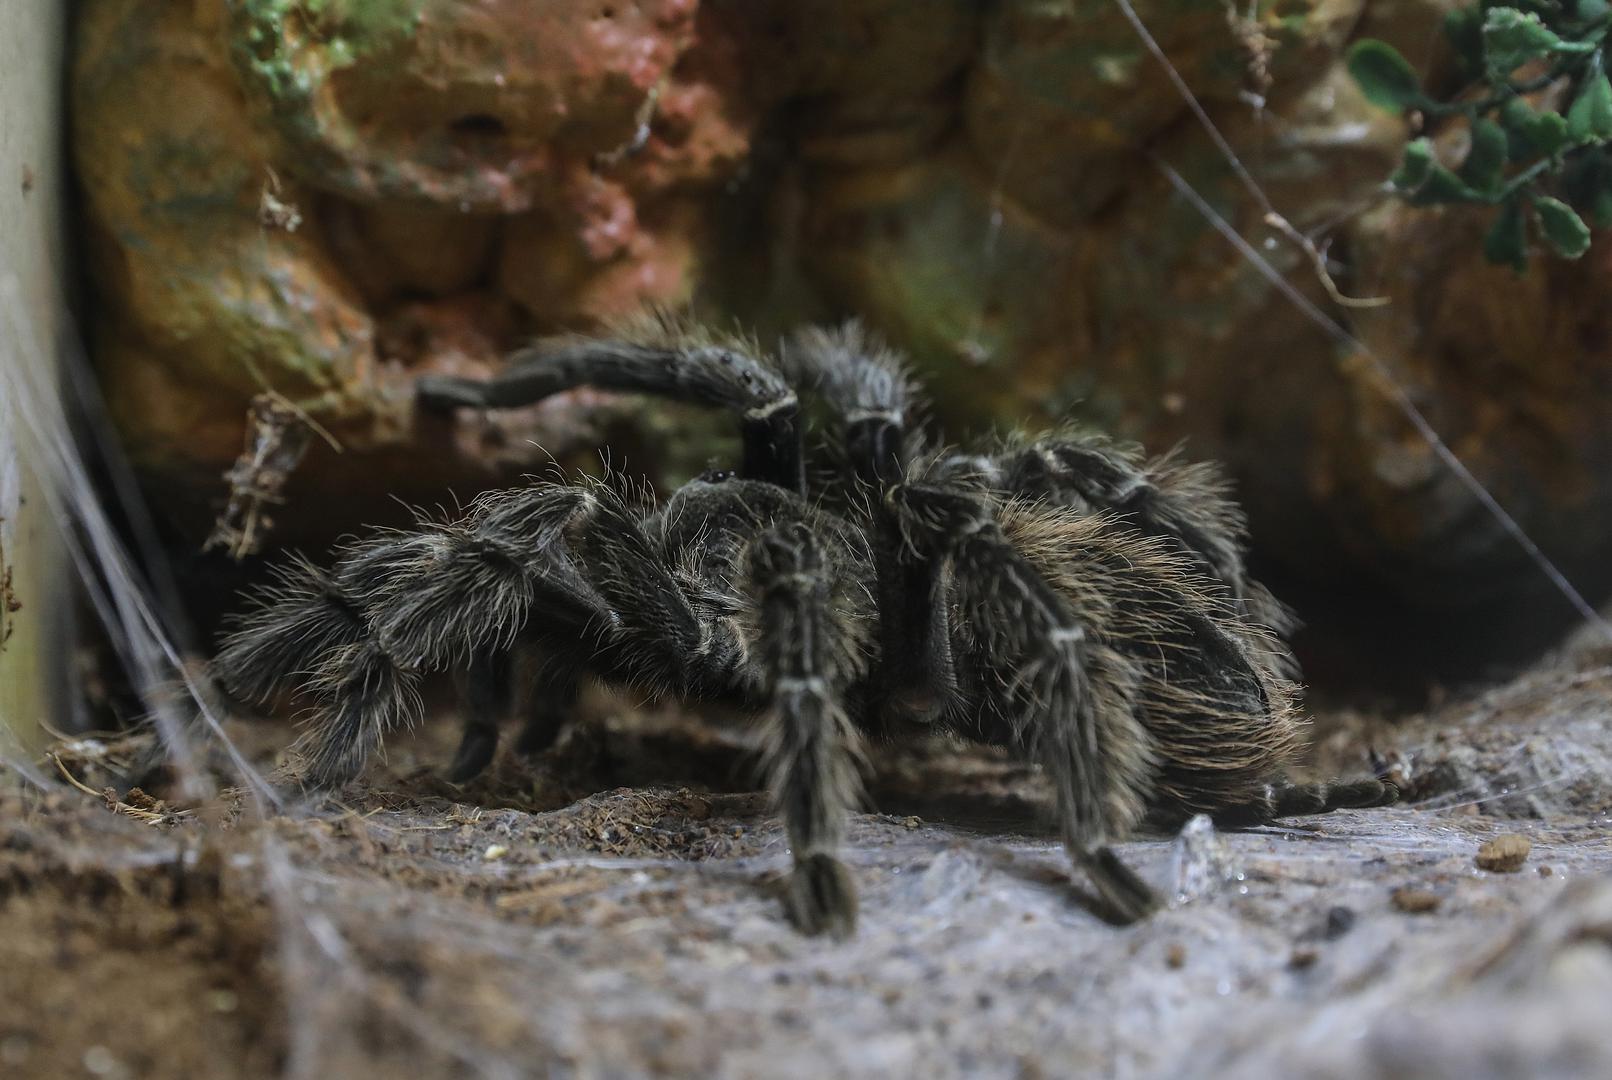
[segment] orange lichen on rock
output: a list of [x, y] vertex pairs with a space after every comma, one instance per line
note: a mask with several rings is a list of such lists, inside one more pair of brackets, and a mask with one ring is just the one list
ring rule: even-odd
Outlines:
[[[244, 401], [263, 389], [285, 394], [357, 449], [410, 437], [406, 379], [438, 358], [408, 348], [387, 325], [419, 302], [476, 294], [508, 297], [521, 311], [481, 359], [490, 364], [526, 330], [587, 324], [644, 305], [687, 301], [704, 210], [697, 191], [727, 181], [748, 150], [748, 119], [729, 91], [683, 82], [679, 67], [695, 43], [698, 5], [674, 0], [616, 5], [405, 2], [319, 6], [260, 0], [216, 10], [141, 0], [100, 0], [84, 14], [75, 62], [75, 150], [89, 199], [92, 265], [111, 307], [98, 336], [97, 356], [113, 409], [140, 462], [149, 466], [220, 465], [237, 442]], [[633, 139], [648, 99], [665, 112], [667, 137], [650, 137], [601, 175], [595, 160]], [[265, 228], [260, 206], [271, 182], [276, 202], [301, 219], [296, 230]]]

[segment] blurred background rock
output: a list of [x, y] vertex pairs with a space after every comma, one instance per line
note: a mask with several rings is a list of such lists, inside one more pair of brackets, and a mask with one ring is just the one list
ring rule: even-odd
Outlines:
[[271, 543], [314, 545], [367, 521], [400, 521], [396, 499], [440, 503], [556, 459], [583, 463], [603, 441], [626, 467], [675, 483], [730, 447], [721, 418], [581, 391], [512, 417], [417, 417], [409, 385], [422, 372], [486, 373], [533, 333], [589, 328], [650, 303], [691, 306], [714, 320], [740, 319], [768, 340], [802, 321], [858, 316], [912, 355], [934, 390], [936, 416], [954, 433], [1085, 419], [1163, 449], [1184, 438], [1192, 455], [1224, 459], [1250, 512], [1262, 570], [1312, 625], [1301, 646], [1312, 680], [1341, 687], [1405, 688], [1527, 654], [1570, 623], [1573, 613], [1401, 416], [1363, 356], [1334, 344], [1236, 253], [1164, 179], [1153, 160], [1168, 161], [1300, 288], [1374, 350], [1471, 469], [1580, 585], [1598, 597], [1612, 584], [1612, 313], [1600, 299], [1612, 252], [1603, 242], [1578, 264], [1538, 260], [1522, 278], [1480, 258], [1481, 220], [1377, 199], [1407, 136], [1403, 121], [1365, 103], [1339, 60], [1348, 42], [1365, 35], [1390, 41], [1437, 83], [1448, 64], [1439, 30], [1444, 0], [1283, 0], [1255, 5], [1137, 0], [1136, 9], [1280, 212], [1327, 249], [1339, 289], [1392, 301], [1372, 310], [1333, 307], [1303, 254], [1271, 227], [1111, 0], [824, 0], [552, 0], [235, 0], [84, 0], [74, 41], [72, 130], [92, 280], [94, 352], [112, 411], [194, 583], [233, 581], [227, 558], [197, 555], [226, 491], [220, 477], [241, 450], [250, 398], [272, 388], [329, 430], [342, 453], [317, 438], [287, 487]]

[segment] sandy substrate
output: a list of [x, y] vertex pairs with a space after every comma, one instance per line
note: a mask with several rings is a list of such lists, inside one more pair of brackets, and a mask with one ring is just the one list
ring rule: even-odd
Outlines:
[[[1321, 746], [1324, 766], [1360, 771], [1368, 738], [1419, 802], [1390, 810], [1340, 814], [1247, 832], [1147, 837], [1123, 846], [1123, 856], [1176, 901], [1145, 925], [1117, 930], [1092, 914], [1054, 839], [1036, 825], [1041, 799], [1035, 776], [1005, 760], [935, 747], [882, 758], [874, 787], [882, 811], [856, 818], [848, 851], [863, 895], [860, 931], [851, 942], [801, 938], [784, 921], [776, 893], [789, 860], [784, 836], [762, 797], [743, 791], [745, 753], [734, 737], [664, 715], [610, 711], [535, 764], [504, 758], [491, 778], [461, 791], [434, 779], [444, 733], [395, 746], [390, 766], [345, 800], [260, 818], [239, 790], [197, 802], [20, 787], [0, 805], [0, 1076], [33, 1077], [756, 1076], [1612, 1076], [1612, 667], [1592, 650], [1579, 650], [1503, 687], [1385, 730], [1343, 728]], [[93, 792], [139, 748], [95, 739], [62, 748], [62, 765]], [[1531, 848], [1514, 871], [1480, 869], [1479, 846], [1503, 833], [1526, 837]], [[268, 764], [284, 729], [258, 723], [231, 728], [239, 744]]]

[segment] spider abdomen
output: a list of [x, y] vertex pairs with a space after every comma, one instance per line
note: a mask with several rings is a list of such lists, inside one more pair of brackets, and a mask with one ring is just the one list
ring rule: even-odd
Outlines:
[[1129, 673], [1134, 711], [1152, 768], [1140, 794], [1152, 819], [1171, 819], [1241, 807], [1260, 797], [1266, 785], [1290, 766], [1302, 743], [1302, 725], [1293, 704], [1295, 689], [1273, 662], [1279, 653], [1268, 632], [1229, 612], [1191, 561], [1111, 517], [1073, 513], [1023, 504], [1008, 504], [1001, 513], [1005, 534], [1087, 621], [1093, 638], [1114, 655], [1105, 662]]

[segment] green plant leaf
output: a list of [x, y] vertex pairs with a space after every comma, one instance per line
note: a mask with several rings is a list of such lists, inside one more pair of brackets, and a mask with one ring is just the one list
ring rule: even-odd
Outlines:
[[1472, 123], [1470, 131], [1471, 145], [1459, 173], [1460, 179], [1476, 191], [1489, 192], [1497, 190], [1507, 156], [1508, 146], [1505, 132], [1499, 125], [1487, 119], [1479, 118]]
[[1513, 97], [1502, 106], [1499, 113], [1501, 122], [1510, 136], [1510, 156], [1513, 161], [1521, 161], [1531, 157], [1552, 155], [1568, 144], [1568, 122], [1558, 113], [1552, 111], [1536, 112], [1522, 97]]
[[1434, 163], [1419, 188], [1405, 196], [1412, 205], [1421, 206], [1479, 201], [1483, 201], [1478, 193], [1461, 180], [1456, 174], [1441, 164]]
[[[1444, 16], [1443, 29], [1458, 59], [1460, 91], [1450, 101], [1428, 98], [1412, 66], [1389, 45], [1367, 38], [1349, 51], [1347, 67], [1369, 102], [1398, 111], [1418, 109], [1434, 124], [1461, 118], [1468, 124], [1469, 147], [1457, 171], [1443, 165], [1427, 136], [1408, 143], [1389, 185], [1408, 205], [1499, 204], [1482, 245], [1488, 260], [1523, 271], [1529, 259], [1529, 244], [1541, 238], [1560, 257], [1578, 259], [1591, 247], [1591, 227], [1612, 229], [1612, 81], [1601, 58], [1612, 34], [1612, 0], [1466, 0]], [[1547, 86], [1554, 87], [1551, 108], [1540, 109], [1527, 96]], [[1565, 83], [1572, 97], [1560, 93]]]
[[1518, 199], [1512, 198], [1503, 203], [1483, 242], [1483, 249], [1486, 259], [1492, 264], [1512, 266], [1519, 274], [1526, 268], [1526, 219]]
[[1535, 122], [1529, 132], [1529, 137], [1538, 153], [1548, 156], [1556, 153], [1568, 144], [1569, 138], [1567, 121], [1560, 113], [1552, 111], [1538, 113]]
[[1527, 62], [1542, 57], [1564, 45], [1562, 39], [1545, 25], [1537, 15], [1523, 12], [1511, 7], [1495, 7], [1488, 10], [1482, 29], [1486, 69], [1492, 78], [1502, 79]]
[[1579, 0], [1575, 6], [1575, 14], [1578, 19], [1585, 22], [1597, 22], [1606, 18], [1612, 11], [1612, 5], [1607, 4], [1607, 0]]
[[1612, 84], [1604, 70], [1597, 69], [1594, 75], [1585, 82], [1569, 109], [1566, 117], [1568, 139], [1574, 143], [1580, 143], [1612, 137]]
[[1390, 45], [1374, 39], [1365, 39], [1356, 43], [1348, 52], [1347, 69], [1369, 101], [1380, 107], [1397, 111], [1426, 104], [1427, 100], [1421, 89], [1419, 78], [1409, 63]]
[[1423, 136], [1406, 145], [1400, 167], [1390, 178], [1390, 183], [1402, 194], [1413, 193], [1425, 183], [1437, 161], [1431, 141]]
[[1589, 228], [1572, 208], [1559, 200], [1548, 197], [1540, 197], [1533, 202], [1543, 236], [1559, 256], [1570, 259], [1578, 259], [1589, 249], [1591, 237]]

